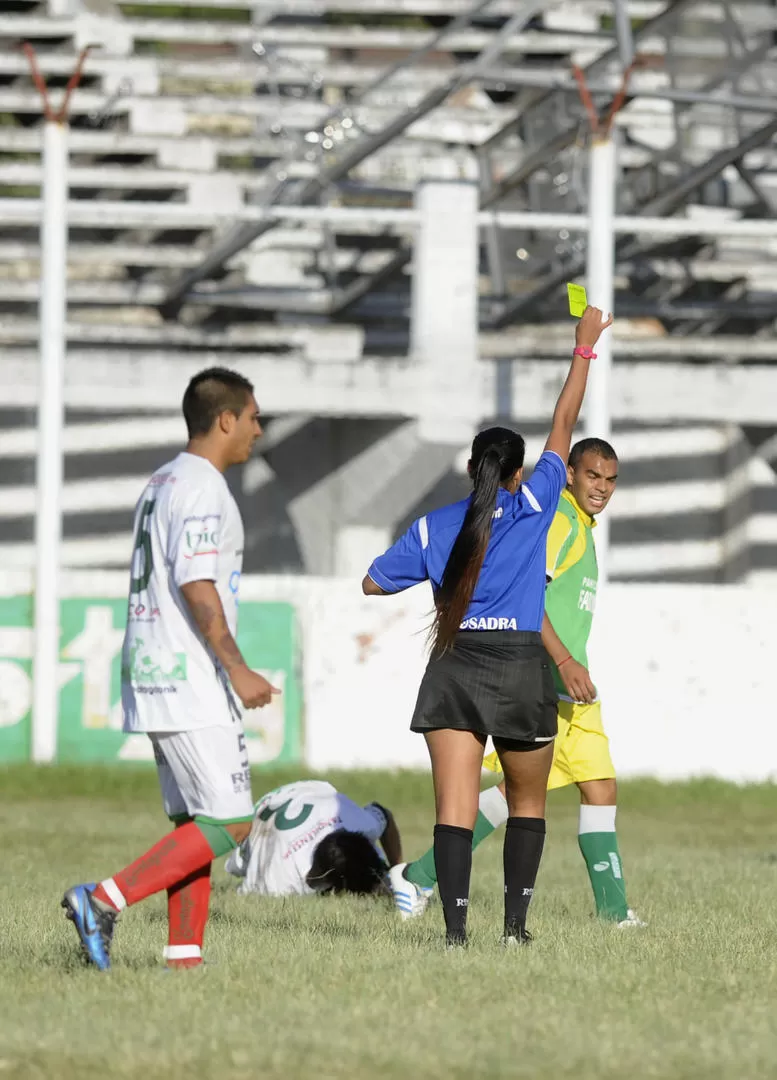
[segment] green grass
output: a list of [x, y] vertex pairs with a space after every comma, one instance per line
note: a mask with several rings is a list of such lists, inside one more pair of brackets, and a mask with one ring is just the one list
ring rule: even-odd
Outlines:
[[[222, 868], [217, 869], [205, 971], [162, 974], [160, 957], [165, 938], [165, 907], [158, 896], [126, 913], [116, 935], [113, 972], [107, 977], [82, 966], [73, 931], [57, 906], [66, 885], [117, 870], [155, 840], [164, 828], [153, 771], [139, 770], [22, 769], [0, 770], [0, 830], [4, 856], [0, 892], [0, 1078], [140, 1078], [306, 1080], [525, 1078], [594, 1080], [769, 1077], [777, 1074], [777, 915], [776, 911], [777, 787], [738, 788], [708, 781], [673, 786], [641, 781], [622, 784], [620, 835], [632, 903], [651, 925], [643, 931], [620, 931], [592, 920], [587, 878], [576, 845], [576, 802], [571, 790], [550, 797], [548, 845], [530, 921], [536, 944], [506, 955], [498, 945], [501, 910], [501, 839], [495, 836], [475, 854], [470, 922], [473, 944], [465, 954], [443, 952], [439, 904], [417, 923], [401, 924], [387, 902], [320, 899], [275, 901], [237, 897]], [[357, 800], [375, 798], [394, 809], [411, 856], [425, 849], [432, 827], [430, 783], [423, 775], [353, 774], [329, 777]], [[257, 793], [294, 777], [275, 772], [257, 777]]]

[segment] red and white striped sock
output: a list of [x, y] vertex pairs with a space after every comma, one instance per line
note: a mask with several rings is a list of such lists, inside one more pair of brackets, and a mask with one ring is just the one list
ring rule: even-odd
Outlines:
[[95, 899], [119, 912], [151, 895], [164, 889], [168, 889], [212, 862], [215, 856], [203, 833], [194, 822], [190, 822], [168, 834], [141, 857], [118, 873], [97, 885], [93, 893]]
[[169, 929], [168, 944], [163, 952], [168, 966], [172, 968], [184, 968], [197, 966], [202, 963], [202, 947], [211, 891], [211, 862], [168, 889], [168, 913]]

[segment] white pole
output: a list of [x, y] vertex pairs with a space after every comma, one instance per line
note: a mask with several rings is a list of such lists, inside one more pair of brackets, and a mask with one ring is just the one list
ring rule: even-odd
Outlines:
[[34, 762], [52, 762], [56, 755], [59, 695], [58, 673], [59, 659], [59, 569], [61, 530], [61, 490], [63, 474], [62, 431], [64, 420], [64, 359], [65, 353], [67, 206], [67, 123], [46, 120], [43, 131], [40, 328], [40, 387], [38, 422], [35, 600], [35, 645], [33, 683], [32, 754]]
[[[594, 135], [590, 150], [589, 165], [589, 220], [587, 266], [587, 293], [589, 303], [602, 309], [605, 316], [614, 309], [614, 222], [616, 179], [616, 143], [610, 134], [602, 137]], [[596, 348], [597, 360], [592, 362], [584, 411], [586, 436], [609, 440], [611, 431], [610, 392], [612, 365], [612, 336], [609, 330], [602, 335]], [[609, 541], [608, 521], [606, 513], [597, 524], [596, 539], [600, 586], [606, 584]]]

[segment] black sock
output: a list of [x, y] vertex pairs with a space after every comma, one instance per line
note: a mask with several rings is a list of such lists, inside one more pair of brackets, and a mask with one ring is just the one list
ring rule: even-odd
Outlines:
[[533, 892], [543, 850], [546, 827], [543, 818], [508, 817], [504, 842], [505, 916], [505, 935], [519, 934], [525, 926], [527, 911]]
[[473, 830], [447, 825], [436, 825], [434, 831], [434, 856], [440, 897], [443, 906], [448, 942], [461, 943], [466, 940], [466, 929], [472, 856]]

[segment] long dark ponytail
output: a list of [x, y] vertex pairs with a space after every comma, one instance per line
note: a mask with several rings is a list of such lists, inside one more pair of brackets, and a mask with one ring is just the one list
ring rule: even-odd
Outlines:
[[471, 601], [487, 550], [499, 486], [511, 478], [524, 463], [525, 445], [522, 437], [508, 428], [494, 427], [480, 432], [474, 439], [468, 468], [474, 488], [466, 514], [447, 561], [441, 584], [435, 598], [436, 610], [434, 622], [431, 629], [432, 656], [440, 656], [451, 647]]

